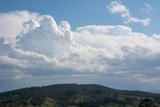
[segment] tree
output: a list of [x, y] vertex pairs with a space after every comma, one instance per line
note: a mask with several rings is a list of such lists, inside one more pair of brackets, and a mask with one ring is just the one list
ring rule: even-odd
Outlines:
[[157, 107], [153, 105], [153, 101], [151, 99], [145, 98], [147, 99], [142, 100], [139, 105], [139, 107]]

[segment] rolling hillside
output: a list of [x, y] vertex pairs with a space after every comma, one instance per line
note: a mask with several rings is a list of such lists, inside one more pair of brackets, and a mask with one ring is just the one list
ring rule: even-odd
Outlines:
[[6, 92], [0, 93], [0, 107], [138, 107], [141, 101], [147, 98], [153, 101], [150, 107], [160, 107], [160, 94], [156, 94], [138, 91], [134, 91], [118, 90], [109, 88], [104, 86], [91, 84], [86, 85], [70, 84], [57, 84], [55, 85], [54, 85], [38, 87], [25, 88]]

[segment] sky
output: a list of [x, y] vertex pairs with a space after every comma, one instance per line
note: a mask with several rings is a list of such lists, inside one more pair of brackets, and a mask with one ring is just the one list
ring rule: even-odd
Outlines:
[[67, 83], [92, 84], [99, 84], [118, 89], [137, 90], [149, 91], [160, 90], [160, 29], [160, 8], [158, 5], [160, 1], [156, 0], [153, 1], [149, 0], [78, 0], [50, 0], [46, 1], [30, 0], [25, 1], [17, 0], [12, 1], [2, 0], [0, 2], [0, 87], [0, 92], [15, 89], [26, 87], [48, 85], [52, 84]]

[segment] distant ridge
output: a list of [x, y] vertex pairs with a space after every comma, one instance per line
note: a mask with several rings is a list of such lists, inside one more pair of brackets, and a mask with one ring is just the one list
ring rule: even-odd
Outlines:
[[146, 98], [151, 99], [154, 103], [153, 102], [154, 107], [160, 107], [160, 94], [149, 93], [149, 92], [136, 91], [118, 90], [109, 88], [101, 85], [93, 84], [85, 84], [81, 85], [75, 84], [57, 84], [53, 85], [38, 87], [25, 88], [11, 91], [5, 92], [0, 93], [0, 107], [138, 107], [141, 101], [145, 99]]

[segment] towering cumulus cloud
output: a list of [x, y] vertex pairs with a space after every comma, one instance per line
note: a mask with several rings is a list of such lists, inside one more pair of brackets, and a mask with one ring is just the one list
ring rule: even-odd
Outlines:
[[[55, 21], [52, 16], [44, 15], [40, 15], [37, 13], [31, 13], [27, 11], [15, 11], [17, 12], [5, 13], [0, 13], [0, 27], [4, 31], [0, 31], [1, 36], [0, 41], [0, 75], [1, 85], [12, 83], [14, 81], [21, 85], [24, 83], [27, 85], [45, 83], [77, 82], [82, 83], [98, 83], [105, 84], [109, 83], [113, 85], [118, 84], [127, 80], [126, 84], [136, 85], [136, 83], [145, 83], [158, 84], [160, 81], [160, 75], [159, 71], [160, 67], [160, 43], [158, 35], [148, 36], [141, 33], [133, 32], [131, 28], [127, 26], [123, 26], [119, 25], [115, 26], [98, 26], [94, 25], [79, 27], [74, 31], [71, 31], [71, 27], [67, 21], [63, 21], [58, 24]], [[7, 29], [3, 28], [5, 23], [5, 25]], [[10, 18], [12, 15], [12, 21]]]

